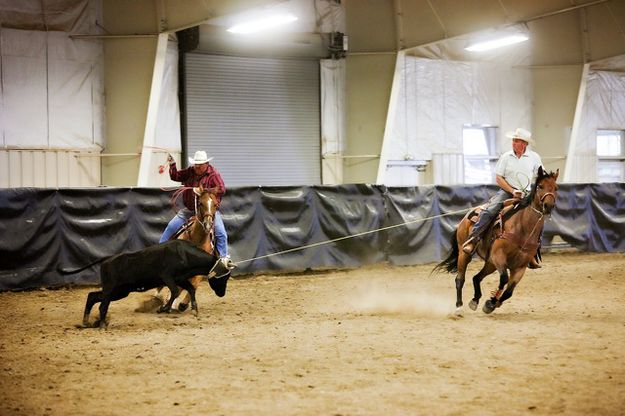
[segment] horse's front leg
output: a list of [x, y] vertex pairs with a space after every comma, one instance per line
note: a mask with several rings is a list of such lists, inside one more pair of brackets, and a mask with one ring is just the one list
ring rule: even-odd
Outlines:
[[486, 262], [481, 270], [473, 277], [474, 295], [473, 299], [470, 301], [469, 306], [472, 310], [476, 310], [479, 303], [480, 298], [482, 297], [481, 284], [482, 280], [487, 276], [494, 272], [496, 268], [492, 263]]
[[[188, 307], [189, 303], [192, 299], [189, 291], [185, 288], [184, 297], [181, 294], [179, 297], [179, 302], [176, 308], [181, 312], [185, 311]], [[190, 279], [190, 281], [194, 289], [197, 289], [202, 281], [203, 277], [202, 275], [198, 275]]]
[[496, 307], [499, 307], [505, 301], [511, 297], [517, 284], [519, 283], [525, 272], [526, 268], [524, 265], [523, 267], [516, 269], [511, 273], [510, 280], [506, 289], [501, 295], [498, 300]]
[[196, 318], [198, 317], [198, 309], [195, 294], [196, 290], [194, 284], [199, 278], [201, 282], [201, 276], [196, 276], [188, 280], [180, 283], [180, 286], [187, 291], [188, 295], [187, 295], [190, 299], [192, 309]]
[[501, 306], [501, 300], [500, 300], [504, 288], [509, 281], [509, 275], [507, 270], [504, 266], [503, 268], [499, 270], [500, 278], [498, 290], [494, 293], [492, 297], [486, 301], [483, 307], [483, 313], [490, 314], [497, 307]]

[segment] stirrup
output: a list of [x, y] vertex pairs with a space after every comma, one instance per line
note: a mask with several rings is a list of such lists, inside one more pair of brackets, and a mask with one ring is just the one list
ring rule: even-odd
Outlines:
[[528, 268], [533, 269], [538, 269], [543, 267], [536, 257], [534, 257], [529, 261], [528, 266]]

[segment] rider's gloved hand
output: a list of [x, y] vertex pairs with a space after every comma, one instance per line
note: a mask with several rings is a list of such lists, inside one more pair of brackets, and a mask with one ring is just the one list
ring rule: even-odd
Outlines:
[[514, 189], [513, 192], [513, 197], [515, 198], [519, 198], [519, 199], [523, 198], [524, 194], [524, 192], [520, 190], [516, 189]]

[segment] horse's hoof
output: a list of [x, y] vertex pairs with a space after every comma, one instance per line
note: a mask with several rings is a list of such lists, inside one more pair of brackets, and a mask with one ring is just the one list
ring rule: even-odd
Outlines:
[[494, 302], [490, 299], [486, 301], [483, 307], [483, 312], [487, 314], [489, 314], [493, 312], [495, 308], [496, 307]]
[[478, 303], [479, 302], [474, 299], [472, 299], [469, 303], [469, 308], [474, 311], [477, 309]]
[[165, 306], [161, 307], [157, 310], [157, 313], [170, 313], [171, 310], [172, 309]]
[[189, 304], [187, 303], [180, 303], [177, 308], [179, 312], [183, 312], [187, 310], [189, 306]]

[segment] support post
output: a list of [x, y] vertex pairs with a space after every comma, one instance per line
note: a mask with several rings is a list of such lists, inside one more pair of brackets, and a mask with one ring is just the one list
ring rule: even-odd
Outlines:
[[583, 69], [575, 112], [571, 135], [569, 142], [565, 165], [563, 182], [570, 182], [574, 181], [573, 168], [573, 164], [575, 160], [575, 150], [577, 146], [583, 107], [585, 101], [587, 81], [588, 77], [590, 64], [585, 62]]
[[152, 170], [153, 160], [153, 153], [150, 149], [155, 146], [155, 140], [156, 126], [161, 94], [162, 85], [164, 73], [168, 37], [168, 33], [161, 33], [158, 37], [157, 47], [154, 66], [147, 113], [139, 171], [137, 186], [149, 186], [150, 180], [150, 173], [156, 173], [156, 166]]

